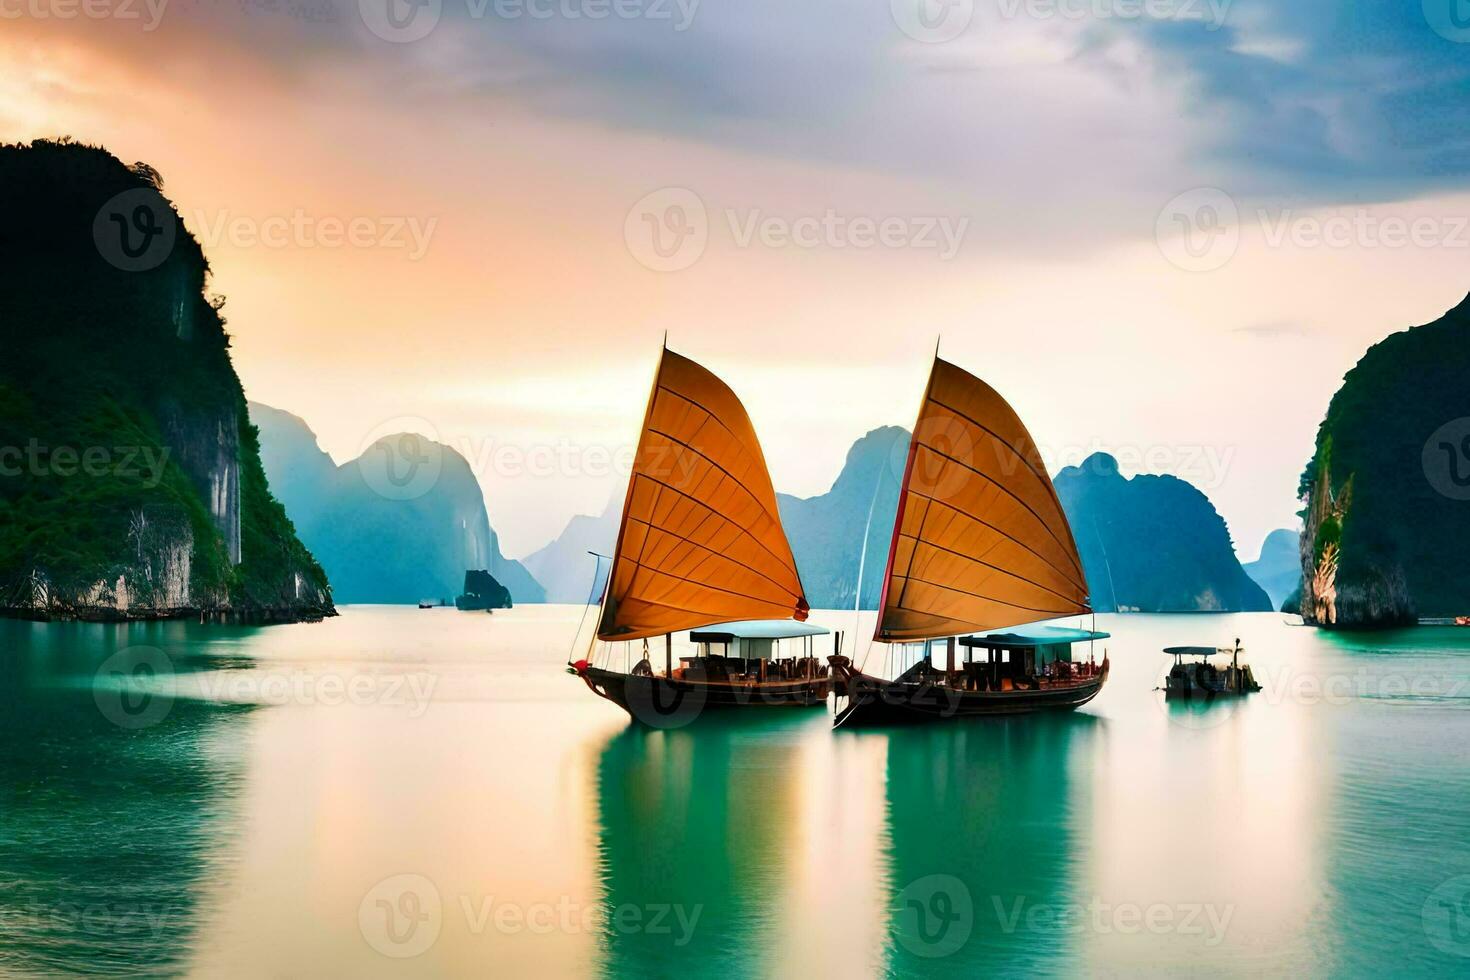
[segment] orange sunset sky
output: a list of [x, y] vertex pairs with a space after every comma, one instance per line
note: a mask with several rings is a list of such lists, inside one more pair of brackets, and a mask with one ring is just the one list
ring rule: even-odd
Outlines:
[[[340, 463], [385, 428], [419, 428], [460, 450], [477, 470], [506, 553], [519, 558], [551, 539], [574, 513], [600, 513], [624, 479], [606, 456], [635, 438], [660, 340], [709, 366], [742, 396], [761, 434], [777, 489], [806, 496], [826, 490], [854, 439], [879, 424], [911, 425], [937, 336], [945, 357], [988, 380], [1017, 407], [1054, 469], [1100, 448], [1119, 455], [1125, 472], [1176, 472], [1205, 490], [1227, 521], [1244, 560], [1271, 528], [1294, 525], [1297, 481], [1332, 392], [1366, 347], [1390, 332], [1434, 319], [1470, 291], [1470, 196], [1463, 178], [1466, 46], [1435, 30], [1417, 11], [1311, 18], [1312, 1], [1283, 11], [1245, 0], [1165, 18], [1045, 15], [1010, 1], [934, 9], [965, 20], [953, 38], [918, 37], [902, 0], [669, 3], [665, 19], [646, 1], [599, 20], [572, 0], [543, 17], [450, 0], [430, 0], [435, 23], [422, 39], [389, 41], [370, 29], [384, 1], [94, 0], [107, 16], [64, 15], [56, 0], [0, 0], [0, 140], [69, 135], [152, 165], [213, 265], [212, 291], [225, 294], [236, 367], [250, 397], [302, 416]], [[704, 250], [662, 258], [645, 235], [677, 232], [691, 218]], [[322, 221], [358, 226], [358, 242], [336, 241]], [[286, 219], [307, 230], [259, 240]], [[863, 234], [888, 221], [888, 243]], [[947, 251], [938, 227], [960, 235]]]

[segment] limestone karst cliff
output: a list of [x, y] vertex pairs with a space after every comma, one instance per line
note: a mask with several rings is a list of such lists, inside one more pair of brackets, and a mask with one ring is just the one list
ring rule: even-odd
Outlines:
[[1300, 611], [1306, 621], [1325, 626], [1377, 627], [1412, 623], [1420, 617], [1444, 617], [1470, 614], [1470, 563], [1464, 558], [1470, 546], [1470, 301], [1469, 297], [1436, 321], [1395, 333], [1373, 346], [1347, 374], [1329, 406], [1299, 488], [1305, 505], [1300, 550], [1303, 578]]
[[162, 193], [160, 176], [142, 163], [129, 167], [102, 149], [62, 141], [0, 147], [0, 206], [7, 217], [0, 232], [0, 456], [0, 611], [38, 618], [156, 618], [182, 616], [255, 621], [311, 620], [334, 612], [328, 581], [269, 491], [239, 380], [231, 363], [221, 300], [207, 295], [208, 264], [199, 246]]

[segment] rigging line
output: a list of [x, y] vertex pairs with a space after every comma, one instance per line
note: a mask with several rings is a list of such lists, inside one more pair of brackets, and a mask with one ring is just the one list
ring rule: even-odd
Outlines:
[[1086, 593], [1086, 584], [1080, 583], [1035, 548], [985, 520], [949, 502], [911, 488], [907, 492], [938, 504], [976, 523], [993, 531], [1017, 545], [1028, 553], [1041, 560], [1066, 581]]
[[[597, 553], [588, 551], [594, 558], [594, 573], [590, 587], [587, 602], [579, 619], [578, 627], [572, 641], [572, 647], [568, 655], [568, 666], [572, 664], [571, 657], [575, 654], [577, 647], [577, 642], [585, 625], [587, 615], [597, 591], [598, 571], [603, 557]], [[593, 643], [597, 640], [594, 632]]]
[[[857, 637], [860, 633], [860, 622], [861, 600], [866, 558], [869, 541], [869, 536], [877, 498], [882, 486], [884, 469], [880, 467], [871, 499], [866, 521], [860, 554], [854, 602], [854, 654], [856, 654], [856, 645]], [[864, 655], [860, 663], [859, 670], [865, 669], [867, 658], [871, 652], [873, 640], [870, 635]]]
[[1111, 570], [1110, 561], [1107, 556], [1106, 547], [1102, 539], [1095, 515], [1092, 516], [1092, 523], [1095, 536], [1102, 551], [1109, 580], [1111, 597], [1115, 612], [1117, 609], [1117, 601], [1115, 584]]

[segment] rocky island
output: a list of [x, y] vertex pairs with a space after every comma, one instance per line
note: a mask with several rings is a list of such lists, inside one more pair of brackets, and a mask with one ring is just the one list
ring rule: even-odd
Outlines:
[[1437, 321], [1393, 334], [1372, 347], [1345, 376], [1318, 431], [1315, 454], [1303, 473], [1299, 492], [1306, 503], [1300, 549], [1303, 582], [1298, 608], [1305, 621], [1323, 626], [1376, 627], [1412, 624], [1422, 617], [1448, 617], [1470, 614], [1470, 427], [1470, 300], [1469, 296]]
[[0, 204], [7, 218], [0, 240], [0, 520], [0, 613], [28, 618], [113, 620], [190, 617], [224, 621], [277, 622], [321, 619], [335, 612], [327, 579], [269, 490], [239, 379], [231, 363], [222, 302], [207, 295], [209, 267], [200, 247], [162, 193], [162, 178], [144, 163], [128, 166], [103, 149], [60, 140], [0, 146]]

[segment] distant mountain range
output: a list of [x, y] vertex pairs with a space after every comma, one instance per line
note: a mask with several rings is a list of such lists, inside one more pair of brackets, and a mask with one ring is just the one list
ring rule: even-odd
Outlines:
[[[1078, 467], [1065, 468], [1056, 478], [1056, 487], [1072, 524], [1097, 609], [1156, 611], [1264, 611], [1273, 607], [1267, 593], [1247, 576], [1236, 558], [1226, 526], [1206, 497], [1186, 481], [1166, 476], [1121, 477], [1111, 456], [1095, 454]], [[883, 427], [868, 433], [851, 446], [842, 469], [828, 493], [808, 498], [777, 494], [782, 520], [796, 556], [809, 602], [816, 608], [852, 609], [860, 561], [862, 566], [862, 608], [877, 608], [910, 434], [901, 427]], [[615, 500], [601, 517], [576, 516], [559, 538], [524, 561], [544, 584], [552, 601], [586, 602], [591, 582], [590, 549], [607, 555], [613, 546], [621, 500]]]
[[1259, 558], [1242, 566], [1248, 575], [1266, 591], [1274, 609], [1282, 610], [1285, 602], [1297, 589], [1301, 583], [1302, 573], [1299, 546], [1299, 532], [1287, 529], [1278, 529], [1271, 532], [1263, 543]]
[[1114, 457], [1095, 452], [1079, 466], [1063, 468], [1053, 480], [1072, 527], [1092, 593], [1094, 608], [1100, 611], [1125, 610], [1149, 612], [1196, 611], [1269, 611], [1272, 607], [1268, 594], [1241, 569], [1225, 523], [1204, 494], [1188, 482], [1173, 476], [1139, 475], [1128, 479], [1121, 475]]
[[814, 608], [851, 609], [855, 603], [859, 564], [862, 568], [862, 609], [876, 608], [879, 601], [909, 442], [909, 432], [902, 427], [890, 426], [870, 431], [854, 443], [835, 482], [827, 493], [805, 499], [778, 493], [781, 518], [792, 546], [809, 602]]
[[611, 555], [615, 542], [623, 499], [621, 495], [615, 495], [601, 516], [575, 515], [557, 538], [521, 561], [524, 566], [544, 588], [547, 602], [585, 604], [603, 585], [610, 565], [609, 561], [598, 561], [589, 552], [605, 556]]
[[281, 410], [251, 401], [249, 415], [260, 431], [261, 454], [268, 479], [303, 540], [324, 568], [338, 603], [412, 603], [424, 598], [451, 599], [460, 593], [467, 570], [486, 570], [508, 589], [515, 603], [546, 602], [546, 592], [521, 563], [505, 558], [488, 520], [481, 487], [465, 459], [453, 449], [414, 434], [396, 434], [379, 439], [358, 458], [338, 466], [319, 447], [316, 436], [301, 418]]

